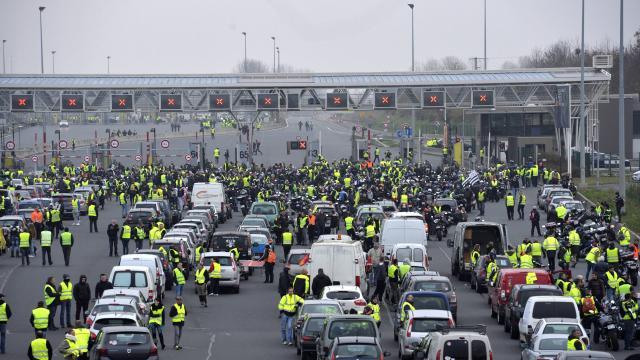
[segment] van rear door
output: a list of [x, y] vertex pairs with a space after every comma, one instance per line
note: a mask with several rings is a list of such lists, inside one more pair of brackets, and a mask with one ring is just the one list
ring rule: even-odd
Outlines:
[[363, 279], [356, 280], [357, 275], [356, 270], [356, 261], [360, 261], [354, 253], [354, 248], [346, 246], [334, 246], [332, 259], [333, 264], [333, 274], [330, 278], [334, 281], [339, 281], [341, 285], [354, 285], [358, 286], [360, 285], [359, 281], [365, 280]]

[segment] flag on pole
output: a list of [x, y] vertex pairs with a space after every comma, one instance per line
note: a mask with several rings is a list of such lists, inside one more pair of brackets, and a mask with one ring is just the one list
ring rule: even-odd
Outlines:
[[468, 186], [472, 186], [476, 183], [480, 181], [480, 179], [479, 175], [477, 171], [474, 170], [469, 173], [467, 178], [463, 181], [462, 186], [464, 187]]

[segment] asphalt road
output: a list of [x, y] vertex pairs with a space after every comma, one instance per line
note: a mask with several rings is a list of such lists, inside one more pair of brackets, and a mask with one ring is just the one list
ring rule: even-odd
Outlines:
[[[296, 359], [295, 349], [281, 345], [280, 341], [277, 305], [277, 275], [283, 266], [278, 265], [276, 269], [276, 283], [263, 285], [262, 271], [257, 272], [247, 281], [242, 281], [239, 295], [226, 293], [218, 297], [209, 297], [209, 308], [200, 308], [191, 280], [185, 290], [186, 302], [189, 313], [182, 343], [184, 348], [179, 354], [172, 350], [160, 351], [160, 357], [174, 357], [178, 355], [184, 359]], [[0, 257], [0, 292], [5, 293], [5, 299], [11, 306], [14, 314], [8, 325], [7, 359], [25, 358], [28, 345], [33, 336], [33, 331], [28, 322], [30, 312], [42, 297], [43, 286], [48, 276], [55, 276], [59, 282], [64, 274], [69, 274], [75, 283], [81, 274], [86, 274], [93, 289], [100, 273], [109, 273], [112, 266], [117, 265], [118, 259], [108, 257], [106, 227], [112, 218], [119, 221], [120, 208], [112, 201], [99, 215], [99, 234], [89, 234], [87, 218], [83, 217], [81, 226], [71, 226], [76, 242], [71, 254], [71, 266], [65, 267], [62, 262], [62, 255], [59, 245], [53, 248], [54, 266], [42, 267], [40, 257], [33, 259], [30, 267], [19, 266], [20, 260], [4, 256]], [[490, 317], [486, 294], [479, 295], [469, 288], [467, 284], [454, 280], [459, 302], [459, 314], [458, 319], [460, 324], [487, 324], [495, 359], [518, 359], [520, 352], [518, 342], [510, 339], [496, 321]], [[264, 131], [258, 135], [263, 143], [263, 152], [268, 155], [256, 158], [258, 162], [263, 161], [267, 164], [282, 161], [299, 165], [303, 160], [303, 154], [294, 154], [287, 156], [284, 147], [285, 141], [305, 134], [304, 127], [301, 133], [289, 118], [290, 125], [284, 129]], [[313, 133], [322, 131], [324, 147], [329, 160], [350, 155], [349, 129], [325, 120], [317, 120]], [[510, 243], [518, 243], [529, 234], [529, 221], [507, 221], [505, 207], [500, 203], [489, 203], [487, 207], [486, 221], [506, 222], [508, 226]], [[445, 242], [431, 241], [428, 246], [432, 269], [450, 276], [450, 251]], [[382, 323], [383, 348], [395, 357], [397, 353], [397, 343], [393, 342], [391, 318], [387, 308], [383, 306]], [[242, 219], [236, 213], [232, 220], [221, 226], [219, 230], [233, 230]], [[54, 347], [62, 340], [62, 331], [50, 332], [48, 336]], [[226, 135], [215, 139], [223, 144], [232, 144], [238, 136]], [[164, 329], [168, 345], [172, 345], [173, 329], [169, 326]], [[535, 203], [535, 189], [527, 189], [527, 196], [530, 204]], [[173, 291], [167, 293], [165, 305], [171, 306], [174, 295]], [[582, 262], [574, 271], [578, 274], [584, 274], [586, 266]], [[624, 359], [630, 352], [620, 352], [615, 355], [617, 359]]]

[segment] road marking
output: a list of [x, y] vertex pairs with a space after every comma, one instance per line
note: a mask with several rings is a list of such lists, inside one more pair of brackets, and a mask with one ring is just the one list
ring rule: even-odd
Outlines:
[[451, 257], [444, 251], [442, 247], [438, 247], [439, 251], [440, 249], [441, 251], [449, 261], [450, 263], [451, 261]]
[[392, 328], [394, 327], [393, 319], [392, 319], [390, 311], [386, 305], [386, 302], [384, 301], [382, 301], [382, 305], [385, 310], [385, 313], [389, 316], [387, 317]]
[[0, 293], [4, 293], [4, 289], [10, 277], [14, 271], [14, 270], [20, 266], [21, 265], [17, 264], [11, 268], [7, 274], [6, 274], [1, 286], [0, 287]]
[[378, 139], [376, 138], [372, 139], [374, 140], [379, 143], [379, 144], [385, 148], [386, 148], [390, 147]]
[[214, 334], [216, 333], [212, 333], [212, 335], [210, 339], [207, 356], [206, 360], [210, 360], [212, 357], [212, 349], [215, 342], [216, 335]]

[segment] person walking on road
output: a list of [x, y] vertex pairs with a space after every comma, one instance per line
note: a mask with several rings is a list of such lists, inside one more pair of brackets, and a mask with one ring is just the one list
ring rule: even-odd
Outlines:
[[54, 325], [54, 320], [60, 295], [56, 289], [55, 277], [49, 276], [43, 290], [44, 294], [44, 303], [49, 311], [48, 328], [50, 330], [55, 330], [59, 329]]
[[63, 328], [65, 327], [65, 319], [66, 321], [66, 327], [71, 327], [70, 315], [71, 311], [71, 301], [73, 297], [73, 285], [68, 274], [63, 274], [63, 281], [59, 283], [60, 303], [60, 327]]
[[221, 276], [221, 264], [213, 257], [209, 269], [210, 276], [209, 277], [209, 283], [208, 296], [219, 296], [219, 283]]
[[161, 347], [164, 351], [165, 345], [163, 334], [163, 330], [165, 322], [165, 310], [164, 306], [161, 301], [160, 297], [157, 297], [151, 307], [149, 314], [149, 324], [148, 326], [151, 333], [155, 345], [158, 345], [157, 339], [159, 338]]
[[174, 268], [173, 273], [173, 278], [176, 290], [176, 296], [180, 297], [182, 294], [183, 288], [185, 284], [185, 277], [182, 263], [178, 262], [176, 267]]
[[[118, 247], [117, 243], [119, 230], [120, 228], [115, 219], [113, 219], [111, 223], [108, 225], [107, 232], [109, 243], [109, 258], [115, 254], [116, 258], [118, 255]], [[123, 254], [127, 254], [124, 251], [124, 241], [123, 244]]]
[[290, 274], [289, 273], [290, 268], [287, 266], [285, 266], [282, 271], [279, 275], [278, 291], [281, 298], [287, 294], [287, 291], [290, 286], [291, 288], [292, 279]]
[[92, 201], [88, 207], [88, 213], [89, 221], [90, 233], [94, 232], [98, 232], [97, 222], [98, 218], [98, 209], [95, 203], [95, 202]]
[[32, 310], [30, 320], [30, 325], [34, 328], [36, 335], [40, 332], [46, 336], [47, 330], [57, 330], [57, 328], [51, 328], [51, 318], [50, 311], [45, 307], [45, 303], [43, 301], [39, 301], [36, 308]]
[[99, 281], [96, 285], [95, 290], [95, 298], [99, 300], [102, 296], [105, 290], [108, 290], [113, 289], [113, 285], [108, 279], [106, 274], [102, 273], [101, 275], [100, 273]]
[[373, 282], [376, 287], [371, 299], [376, 298], [381, 302], [383, 297], [386, 286], [386, 274], [385, 272], [386, 268], [384, 262], [384, 256], [380, 256], [378, 265], [373, 267]]
[[53, 357], [53, 350], [51, 345], [49, 341], [45, 338], [45, 334], [41, 331], [36, 331], [36, 338], [33, 340], [31, 342], [28, 349], [27, 355], [30, 360], [51, 360]]
[[293, 235], [289, 230], [287, 227], [284, 232], [282, 234], [282, 243], [284, 255], [284, 258], [287, 259], [291, 249], [293, 240]]
[[40, 234], [42, 261], [42, 266], [45, 266], [46, 262], [45, 261], [45, 253], [46, 255], [46, 259], [51, 267], [52, 263], [51, 252], [52, 238], [52, 234], [50, 230], [44, 229]]
[[323, 289], [327, 286], [331, 286], [332, 284], [330, 277], [325, 274], [322, 268], [318, 268], [318, 274], [314, 278], [312, 282], [312, 293], [316, 299], [320, 299]]
[[507, 214], [508, 220], [514, 220], [514, 211], [515, 201], [514, 197], [510, 191], [505, 197], [505, 203]]
[[171, 308], [169, 315], [172, 319], [172, 323], [174, 328], [174, 347], [177, 351], [182, 349], [180, 342], [185, 321], [187, 314], [187, 310], [182, 300], [183, 300], [181, 296], [176, 296], [176, 302]]
[[518, 197], [518, 207], [517, 209], [519, 217], [519, 220], [524, 220], [524, 210], [527, 200], [526, 196], [523, 191], [522, 193], [521, 191]]
[[122, 225], [120, 232], [120, 238], [122, 242], [122, 254], [125, 255], [129, 254], [129, 242], [131, 238], [132, 234], [132, 230], [131, 226], [126, 223]]
[[635, 350], [632, 346], [633, 341], [635, 332], [635, 325], [639, 312], [639, 307], [637, 302], [633, 298], [631, 293], [627, 293], [624, 297], [621, 307], [623, 316], [623, 322], [625, 350]]
[[294, 293], [300, 297], [304, 298], [309, 293], [310, 287], [310, 282], [307, 270], [303, 268], [302, 272], [294, 277], [293, 284]]
[[265, 245], [265, 251], [263, 255], [258, 261], [265, 261], [264, 266], [265, 278], [264, 283], [273, 283], [274, 277], [273, 271], [275, 266], [276, 260], [276, 254], [275, 250], [272, 250], [270, 245]]
[[25, 227], [19, 234], [19, 245], [21, 257], [21, 265], [24, 266], [26, 261], [26, 265], [29, 266], [30, 264], [29, 254], [31, 247], [31, 236], [30, 231], [29, 233]]
[[278, 306], [280, 313], [281, 325], [280, 323], [282, 344], [292, 346], [293, 344], [293, 325], [298, 306], [303, 304], [304, 302], [303, 298], [295, 294], [293, 287], [289, 287], [286, 294], [281, 299]]
[[199, 263], [197, 268], [195, 272], [195, 281], [196, 291], [198, 295], [201, 307], [208, 307], [207, 302], [207, 285], [209, 282], [209, 272], [204, 267], [203, 263]]
[[10, 306], [5, 302], [4, 298], [4, 294], [0, 293], [0, 354], [5, 354], [6, 348], [6, 328], [8, 321], [12, 316], [12, 312]]
[[549, 232], [543, 243], [543, 248], [546, 254], [549, 266], [549, 270], [552, 272], [555, 271], [555, 265], [556, 253], [560, 245], [558, 241], [553, 234], [554, 233]]
[[84, 314], [88, 310], [89, 302], [91, 299], [91, 289], [87, 281], [87, 276], [83, 274], [79, 277], [79, 282], [73, 286], [73, 297], [75, 301], [75, 321], [81, 320], [84, 322], [85, 318]]
[[538, 211], [534, 206], [530, 212], [529, 217], [531, 223], [531, 227], [530, 234], [532, 238], [534, 235], [534, 230], [536, 230], [538, 235], [538, 236], [542, 236], [540, 228], [540, 215]]
[[80, 216], [79, 205], [79, 201], [78, 199], [74, 197], [72, 200], [72, 212], [74, 221], [72, 225], [79, 226], [80, 224]]
[[69, 266], [70, 259], [71, 249], [74, 243], [74, 238], [72, 234], [66, 226], [63, 231], [60, 235], [60, 242], [62, 249], [64, 260], [65, 266]]

